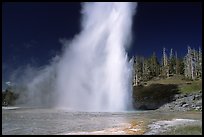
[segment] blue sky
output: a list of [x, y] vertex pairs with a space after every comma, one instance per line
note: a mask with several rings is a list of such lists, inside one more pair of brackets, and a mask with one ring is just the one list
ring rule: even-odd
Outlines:
[[[7, 79], [9, 73], [21, 66], [28, 64], [35, 66], [42, 66], [48, 64], [51, 59], [57, 54], [60, 54], [63, 45], [58, 41], [64, 38], [71, 39], [80, 32], [80, 21], [81, 15], [80, 13], [81, 7], [80, 3], [31, 3], [33, 2], [25, 3], [19, 3], [3, 3], [2, 8], [2, 69], [3, 75], [2, 79]], [[187, 44], [194, 48], [202, 47], [202, 3], [177, 3], [168, 3], [164, 2], [157, 3], [144, 2], [138, 4], [137, 13], [134, 17], [133, 28], [133, 40], [132, 45], [128, 52], [129, 57], [136, 55], [141, 55], [146, 57], [150, 56], [154, 51], [160, 59], [162, 52], [162, 48], [166, 47], [168, 53], [171, 47], [178, 52], [178, 56], [183, 57], [187, 50]]]

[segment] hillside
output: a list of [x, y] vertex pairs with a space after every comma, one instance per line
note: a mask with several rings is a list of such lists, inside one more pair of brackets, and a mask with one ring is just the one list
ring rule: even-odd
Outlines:
[[202, 90], [202, 80], [198, 79], [193, 81], [194, 80], [189, 80], [184, 78], [184, 76], [180, 75], [176, 75], [165, 79], [161, 79], [155, 78], [147, 82], [146, 81], [146, 85], [157, 84], [165, 84], [163, 85], [173, 84], [178, 86], [178, 92], [181, 93], [188, 93], [197, 92], [201, 90]]
[[[140, 110], [151, 110], [158, 109], [168, 104], [170, 104], [166, 109], [170, 109], [170, 108], [174, 109], [175, 106], [182, 110], [184, 110], [182, 107], [186, 107], [185, 110], [190, 110], [196, 109], [202, 110], [202, 80], [195, 80], [193, 81], [185, 79], [181, 76], [173, 76], [168, 78], [164, 79], [155, 78], [150, 81], [143, 83], [139, 86], [134, 86], [133, 89], [133, 104], [135, 109]], [[186, 105], [183, 104], [188, 104]]]

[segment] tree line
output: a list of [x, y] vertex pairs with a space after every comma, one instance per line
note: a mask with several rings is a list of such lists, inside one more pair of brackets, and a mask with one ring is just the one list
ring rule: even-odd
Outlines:
[[161, 63], [159, 63], [158, 59], [155, 53], [155, 51], [149, 58], [145, 58], [142, 56], [134, 56], [133, 59], [133, 86], [136, 86], [142, 82], [144, 82], [150, 80], [155, 77], [164, 78], [170, 77], [174, 75], [181, 75], [185, 76], [185, 78], [193, 80], [200, 78], [202, 78], [202, 52], [200, 46], [198, 50], [193, 49], [189, 46], [188, 45], [186, 55], [183, 57], [177, 57], [177, 51], [173, 52], [173, 49], [170, 50], [169, 56], [167, 55], [166, 50], [167, 49], [163, 48], [163, 54], [161, 59]]

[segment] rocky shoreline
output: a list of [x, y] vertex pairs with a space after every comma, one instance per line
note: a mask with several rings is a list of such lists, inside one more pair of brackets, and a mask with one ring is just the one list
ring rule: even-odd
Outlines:
[[133, 87], [133, 105], [136, 110], [152, 110], [171, 111], [202, 111], [202, 90], [188, 93], [181, 93], [179, 90], [178, 85], [174, 84], [166, 84], [168, 85], [162, 84], [151, 84], [153, 85], [145, 86], [139, 86]]
[[172, 102], [165, 104], [162, 106], [158, 108], [158, 110], [165, 111], [202, 111], [202, 91], [198, 91], [200, 92], [196, 92], [188, 94], [176, 94], [174, 97]]

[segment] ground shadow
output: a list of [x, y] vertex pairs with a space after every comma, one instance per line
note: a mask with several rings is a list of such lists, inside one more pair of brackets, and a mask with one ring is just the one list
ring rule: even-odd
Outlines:
[[133, 87], [133, 105], [135, 109], [140, 110], [152, 110], [156, 109], [165, 104], [173, 101], [174, 99], [174, 95], [179, 93], [178, 85], [174, 84], [152, 84], [149, 86], [137, 86]]

